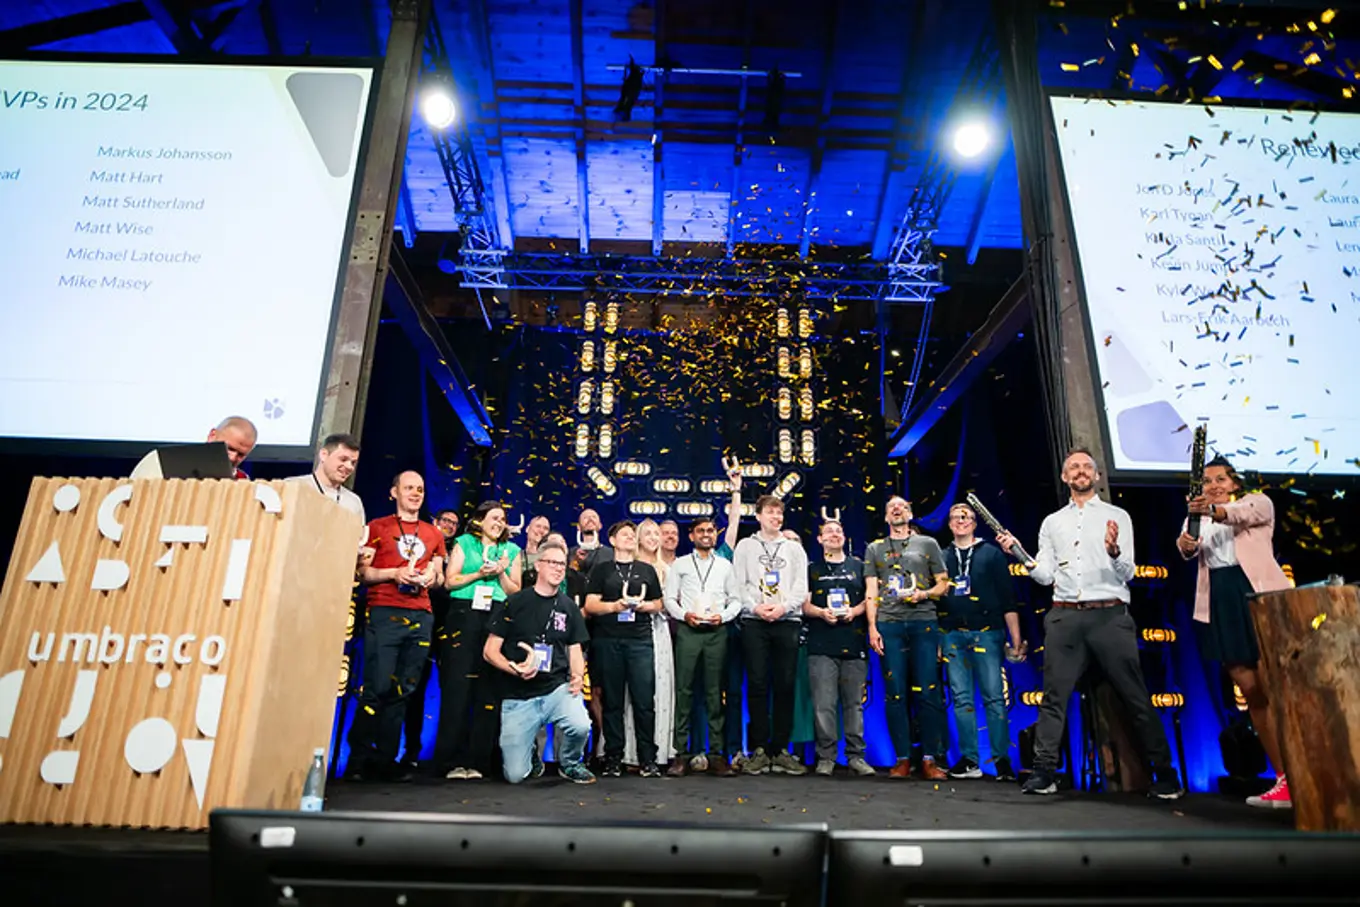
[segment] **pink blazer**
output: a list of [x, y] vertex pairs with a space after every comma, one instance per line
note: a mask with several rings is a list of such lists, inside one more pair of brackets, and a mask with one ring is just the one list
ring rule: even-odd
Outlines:
[[[1251, 493], [1234, 502], [1223, 505], [1225, 516], [1224, 522], [1232, 528], [1234, 549], [1239, 564], [1256, 592], [1271, 591], [1289, 588], [1289, 581], [1276, 561], [1273, 552], [1274, 506], [1269, 497], [1260, 493]], [[1210, 620], [1210, 595], [1209, 570], [1203, 558], [1197, 555], [1199, 560], [1195, 604], [1193, 619], [1207, 624]]]

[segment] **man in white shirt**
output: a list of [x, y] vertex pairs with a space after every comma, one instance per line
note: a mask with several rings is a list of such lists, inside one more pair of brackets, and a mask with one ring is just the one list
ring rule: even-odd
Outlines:
[[[1130, 597], [1128, 582], [1135, 573], [1132, 523], [1127, 511], [1101, 500], [1094, 491], [1099, 472], [1089, 451], [1075, 448], [1065, 459], [1060, 476], [1072, 495], [1068, 505], [1045, 518], [1040, 528], [1038, 552], [1029, 576], [1039, 584], [1054, 586], [1053, 606], [1045, 617], [1044, 688], [1035, 741], [1035, 771], [1021, 789], [1025, 794], [1048, 795], [1057, 792], [1056, 771], [1068, 700], [1090, 662], [1096, 662], [1127, 709], [1145, 758], [1152, 764], [1154, 781], [1147, 794], [1160, 799], [1178, 799], [1184, 792], [1172, 763], [1164, 728], [1151, 702], [1139, 661], [1136, 627], [1128, 608]], [[1006, 532], [996, 540], [1010, 554], [1016, 539]]]
[[326, 436], [317, 452], [314, 469], [310, 474], [290, 477], [283, 481], [308, 485], [343, 508], [356, 514], [362, 522], [367, 522], [363, 503], [359, 496], [345, 486], [357, 467], [360, 451], [359, 441], [353, 436], [344, 432]]
[[689, 556], [675, 559], [665, 578], [663, 602], [667, 613], [675, 622], [675, 756], [666, 774], [672, 777], [683, 777], [691, 767], [689, 737], [694, 694], [693, 683], [696, 672], [702, 666], [705, 700], [705, 727], [697, 727], [696, 740], [703, 741], [707, 731], [707, 756], [695, 756], [694, 768], [725, 778], [734, 775], [724, 752], [724, 712], [722, 706], [722, 679], [726, 661], [729, 625], [741, 612], [741, 597], [731, 563], [714, 553], [717, 536], [716, 525], [710, 517], [699, 517], [691, 526], [690, 537], [695, 549]]
[[[803, 776], [808, 768], [788, 752], [792, 729], [802, 606], [808, 595], [808, 561], [802, 546], [790, 541], [781, 533], [784, 515], [782, 500], [766, 494], [755, 502], [759, 532], [737, 542], [733, 563], [742, 598], [742, 648], [747, 671], [749, 721], [747, 742], [753, 749], [752, 757], [742, 765], [746, 774], [780, 773]], [[773, 709], [769, 704], [772, 692]]]

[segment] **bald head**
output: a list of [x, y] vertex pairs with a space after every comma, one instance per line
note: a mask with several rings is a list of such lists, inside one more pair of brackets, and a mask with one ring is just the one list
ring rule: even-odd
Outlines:
[[258, 434], [256, 427], [249, 419], [239, 416], [230, 416], [221, 422], [208, 433], [207, 442], [220, 442], [226, 445], [229, 458], [233, 466], [238, 468], [250, 454], [257, 442]]

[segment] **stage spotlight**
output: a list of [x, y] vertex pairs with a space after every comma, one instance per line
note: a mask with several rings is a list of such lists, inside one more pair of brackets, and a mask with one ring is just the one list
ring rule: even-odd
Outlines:
[[1021, 693], [1020, 700], [1022, 704], [1029, 706], [1037, 706], [1042, 703], [1043, 695], [1043, 691], [1028, 691]]
[[787, 378], [791, 377], [791, 354], [789, 348], [785, 346], [779, 346], [777, 353], [777, 364], [778, 376], [782, 378]]
[[776, 399], [776, 409], [777, 417], [782, 421], [786, 421], [790, 419], [792, 415], [792, 391], [787, 387], [780, 387], [777, 392]]
[[439, 131], [447, 130], [457, 118], [457, 106], [449, 87], [440, 80], [436, 80], [422, 90], [419, 106], [422, 118], [430, 128]]
[[816, 466], [816, 446], [815, 433], [810, 429], [806, 429], [802, 432], [800, 457], [803, 464], [809, 467]]
[[813, 327], [813, 321], [810, 309], [806, 308], [800, 308], [798, 315], [798, 331], [800, 338], [806, 339], [811, 336]]
[[800, 349], [799, 360], [799, 376], [803, 379], [811, 379], [813, 363], [813, 357], [810, 347], [804, 346]]
[[794, 445], [792, 432], [788, 429], [779, 429], [777, 445], [779, 460], [783, 463], [791, 463], [794, 458]]
[[781, 340], [790, 336], [790, 315], [786, 309], [781, 308], [777, 310], [776, 324], [777, 335]]
[[731, 487], [730, 482], [726, 479], [707, 479], [700, 482], [700, 492], [706, 494], [727, 494], [731, 492]]
[[743, 476], [755, 478], [768, 478], [775, 476], [775, 467], [771, 464], [747, 464], [742, 467]]
[[615, 473], [622, 476], [635, 477], [644, 477], [651, 474], [652, 470], [652, 465], [644, 461], [616, 461], [613, 465], [613, 469]]
[[624, 76], [619, 100], [614, 109], [614, 116], [617, 121], [627, 122], [631, 120], [633, 108], [639, 99], [643, 83], [643, 71], [630, 56], [629, 62]]
[[1234, 682], [1233, 687], [1234, 703], [1237, 711], [1242, 712], [1248, 711], [1249, 705], [1240, 687]]
[[679, 503], [676, 508], [678, 514], [683, 516], [698, 517], [710, 517], [713, 513], [713, 505], [704, 502], [688, 501]]
[[590, 442], [590, 425], [587, 423], [578, 423], [576, 427], [575, 448], [575, 454], [577, 458], [584, 459], [589, 456]]
[[593, 392], [593, 381], [587, 380], [581, 383], [578, 392], [577, 408], [579, 413], [583, 415], [589, 414], [591, 408]]
[[805, 386], [800, 390], [799, 397], [799, 403], [800, 419], [804, 422], [812, 422], [815, 410], [813, 393], [810, 387]]
[[1176, 641], [1177, 636], [1175, 630], [1170, 628], [1146, 628], [1142, 630], [1142, 636], [1145, 641], [1159, 643], [1171, 643]]
[[604, 320], [604, 332], [607, 334], [612, 334], [616, 332], [619, 324], [619, 303], [610, 301], [606, 306]]
[[613, 427], [609, 423], [605, 423], [600, 426], [598, 436], [598, 450], [600, 458], [608, 460], [613, 457], [613, 441], [612, 437]]
[[593, 301], [588, 301], [584, 303], [583, 312], [583, 330], [588, 333], [592, 332], [596, 329], [598, 322], [598, 305]]
[[656, 516], [666, 514], [667, 506], [663, 501], [656, 501], [640, 500], [630, 502], [629, 506], [630, 514], [637, 516]]
[[595, 346], [593, 341], [585, 341], [582, 345], [580, 353], [579, 364], [580, 370], [584, 372], [589, 372], [594, 370], [595, 364]]
[[771, 493], [775, 497], [781, 500], [793, 491], [801, 481], [802, 475], [796, 470], [791, 470], [783, 476]]
[[1029, 571], [1022, 564], [1016, 563], [1011, 563], [1009, 566], [1009, 571], [1012, 576], [1021, 577], [1028, 576]]
[[664, 494], [682, 494], [690, 492], [692, 485], [690, 479], [680, 478], [661, 478], [653, 481], [652, 486], [654, 492]]
[[1167, 567], [1156, 565], [1136, 565], [1135, 574], [1136, 578], [1151, 579], [1165, 579], [1170, 575]]
[[618, 361], [617, 348], [617, 341], [611, 340], [605, 342], [604, 346], [603, 361], [603, 371], [607, 374], [612, 374], [615, 370]]
[[953, 146], [956, 153], [963, 158], [974, 158], [986, 151], [991, 142], [991, 130], [988, 124], [979, 120], [971, 120], [962, 123], [955, 128], [953, 136]]
[[601, 413], [607, 416], [612, 415], [615, 401], [615, 383], [611, 380], [605, 380], [601, 386], [600, 409]]
[[1183, 694], [1179, 693], [1155, 693], [1151, 695], [1152, 705], [1157, 708], [1176, 708], [1184, 706], [1185, 702], [1185, 698]]

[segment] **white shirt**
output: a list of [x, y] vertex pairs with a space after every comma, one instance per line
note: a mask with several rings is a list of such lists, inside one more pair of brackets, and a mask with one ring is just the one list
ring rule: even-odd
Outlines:
[[697, 612], [700, 596], [706, 595], [712, 611], [720, 614], [723, 623], [731, 622], [741, 612], [741, 600], [735, 572], [727, 560], [712, 553], [706, 559], [692, 553], [673, 561], [664, 582], [664, 605], [667, 613], [678, 621], [684, 621], [686, 612]]
[[[1041, 525], [1036, 565], [1030, 572], [1030, 577], [1041, 585], [1054, 585], [1053, 600], [1065, 602], [1098, 601], [1116, 599], [1129, 603], [1130, 595], [1127, 583], [1135, 574], [1133, 531], [1130, 515], [1121, 508], [1093, 496], [1083, 507], [1073, 502], [1046, 517]], [[1106, 550], [1104, 542], [1108, 520], [1118, 525], [1119, 558], [1113, 560]]]
[[1238, 561], [1235, 550], [1234, 532], [1231, 526], [1211, 521], [1207, 515], [1201, 519], [1200, 534], [1200, 552], [1208, 569], [1214, 569], [1237, 565]]
[[768, 573], [778, 572], [779, 580], [775, 597], [784, 605], [785, 613], [781, 620], [800, 620], [802, 606], [808, 595], [808, 563], [806, 554], [801, 545], [781, 537], [774, 541], [764, 541], [757, 534], [740, 539], [734, 551], [733, 566], [742, 599], [743, 617], [755, 617], [754, 609], [762, 603], [763, 595], [761, 588], [762, 581]]
[[317, 480], [313, 472], [305, 475], [288, 477], [282, 481], [293, 483], [303, 483], [309, 486], [316, 492], [335, 502], [343, 508], [357, 515], [362, 523], [367, 523], [364, 506], [361, 497], [342, 485], [337, 489], [328, 489]]

